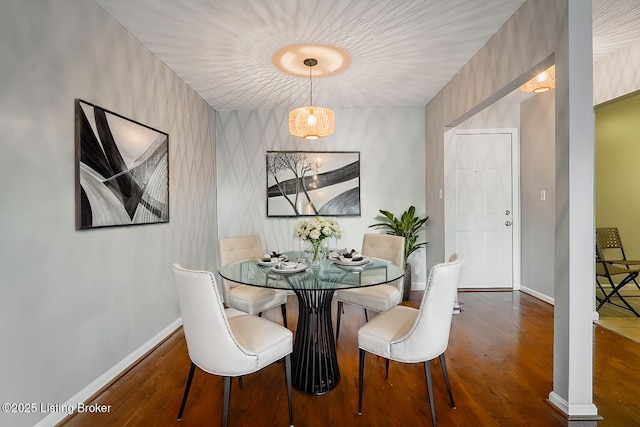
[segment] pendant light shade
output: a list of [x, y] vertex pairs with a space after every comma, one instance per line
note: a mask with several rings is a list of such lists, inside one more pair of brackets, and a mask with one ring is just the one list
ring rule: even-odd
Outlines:
[[316, 139], [325, 137], [331, 135], [335, 129], [335, 119], [333, 111], [327, 108], [310, 106], [293, 109], [289, 114], [289, 131], [291, 135], [302, 138], [309, 139]]
[[555, 64], [540, 73], [535, 77], [520, 87], [523, 92], [539, 93], [545, 92], [551, 89], [555, 88]]
[[331, 135], [335, 129], [335, 117], [333, 111], [328, 108], [313, 106], [312, 77], [311, 68], [317, 64], [317, 60], [313, 58], [306, 58], [303, 63], [309, 67], [309, 73], [311, 97], [311, 105], [292, 110], [289, 114], [289, 131], [291, 135], [302, 138], [309, 139], [319, 139]]

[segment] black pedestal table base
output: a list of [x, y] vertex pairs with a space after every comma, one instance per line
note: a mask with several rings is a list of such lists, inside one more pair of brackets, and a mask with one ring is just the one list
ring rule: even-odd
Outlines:
[[299, 301], [299, 312], [292, 357], [293, 362], [292, 371], [292, 384], [295, 389], [304, 393], [316, 395], [321, 395], [336, 387], [340, 379], [340, 374], [337, 359], [331, 312], [331, 306], [334, 289], [314, 290], [294, 289]]

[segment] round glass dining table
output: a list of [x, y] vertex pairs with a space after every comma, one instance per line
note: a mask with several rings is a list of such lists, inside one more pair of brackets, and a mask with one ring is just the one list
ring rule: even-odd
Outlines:
[[278, 265], [265, 265], [257, 260], [249, 260], [232, 263], [221, 267], [219, 273], [224, 279], [245, 285], [293, 291], [298, 299], [299, 311], [292, 356], [292, 384], [297, 390], [308, 394], [321, 395], [335, 388], [339, 382], [340, 376], [336, 353], [331, 311], [333, 295], [336, 289], [352, 289], [383, 284], [399, 279], [404, 275], [404, 269], [386, 260], [374, 258], [365, 258], [363, 265], [357, 262], [342, 262], [328, 257], [313, 265], [306, 260], [303, 252], [286, 252], [290, 261], [300, 261], [295, 267], [289, 270], [278, 269]]

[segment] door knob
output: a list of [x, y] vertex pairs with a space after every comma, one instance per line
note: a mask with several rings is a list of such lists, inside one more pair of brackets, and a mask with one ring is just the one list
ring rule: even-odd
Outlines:
[[511, 226], [512, 224], [512, 222], [510, 221], [506, 221], [505, 224], [507, 226]]
[[505, 213], [505, 215], [510, 215], [511, 213], [511, 211], [510, 210], [506, 210]]

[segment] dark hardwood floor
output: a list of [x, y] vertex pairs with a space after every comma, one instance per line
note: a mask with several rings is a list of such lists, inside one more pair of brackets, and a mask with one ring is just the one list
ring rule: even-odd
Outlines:
[[[432, 362], [437, 418], [440, 426], [576, 426], [623, 427], [640, 425], [640, 345], [602, 328], [595, 326], [594, 401], [604, 419], [597, 422], [568, 422], [546, 402], [552, 385], [553, 306], [519, 292], [460, 292], [463, 313], [454, 316], [449, 348], [446, 352], [447, 365], [457, 409], [450, 409], [445, 385], [438, 362]], [[293, 406], [295, 426], [431, 426], [423, 365], [391, 363], [388, 381], [384, 377], [384, 359], [368, 355], [366, 364], [363, 415], [357, 416], [358, 381], [357, 370], [358, 363], [357, 330], [365, 321], [363, 311], [346, 304], [337, 349], [342, 379], [337, 388], [322, 396], [309, 396], [294, 391]], [[65, 421], [64, 426], [185, 426], [221, 425], [222, 379], [197, 370], [182, 421], [176, 419], [190, 363], [181, 329], [95, 398], [93, 402], [112, 406], [108, 414], [77, 414]], [[242, 391], [234, 380], [231, 397], [229, 426], [271, 427], [288, 425], [283, 363], [277, 363], [244, 378]], [[290, 297], [288, 304], [289, 324], [295, 326], [297, 306], [295, 297]], [[417, 306], [422, 294], [414, 291], [407, 305]]]

